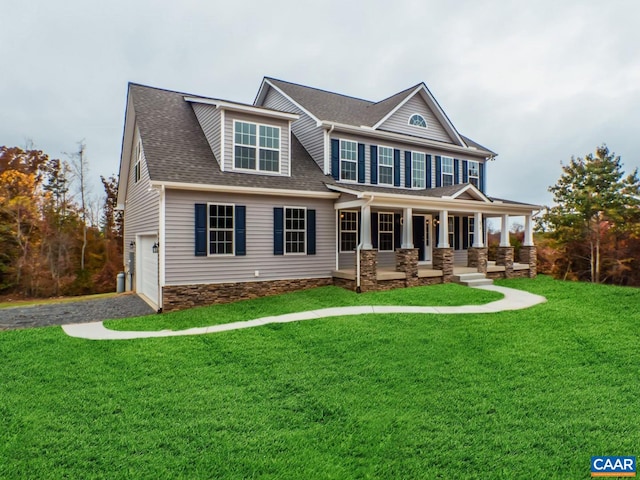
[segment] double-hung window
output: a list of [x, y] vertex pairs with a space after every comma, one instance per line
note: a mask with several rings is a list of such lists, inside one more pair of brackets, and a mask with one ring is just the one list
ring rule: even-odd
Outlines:
[[474, 243], [475, 229], [475, 217], [468, 217], [468, 247], [472, 247]]
[[357, 246], [358, 230], [358, 211], [352, 211], [344, 210], [340, 212], [340, 252], [353, 252]]
[[141, 159], [142, 155], [141, 150], [141, 141], [137, 141], [135, 149], [134, 156], [135, 165], [134, 163], [134, 183], [137, 183], [141, 178]]
[[452, 248], [456, 247], [455, 246], [455, 226], [454, 217], [452, 216], [448, 216], [448, 236], [449, 246]]
[[286, 207], [284, 212], [285, 218], [284, 232], [285, 236], [285, 254], [306, 254], [306, 208], [296, 207]]
[[261, 171], [264, 172], [280, 172], [280, 128], [272, 126], [256, 124], [247, 122], [234, 121], [234, 165], [236, 169]]
[[209, 226], [208, 230], [209, 246], [209, 255], [233, 255], [234, 251], [234, 206], [229, 204], [209, 204]]
[[422, 189], [426, 188], [426, 157], [424, 153], [418, 152], [412, 152], [412, 156], [411, 165], [412, 174], [411, 178], [412, 188]]
[[479, 188], [479, 162], [475, 161], [467, 161], [468, 175], [468, 182], [472, 184], [477, 188]]
[[394, 233], [394, 218], [393, 213], [378, 213], [379, 237], [379, 251], [393, 251]]
[[340, 140], [340, 179], [348, 181], [357, 181], [357, 142], [345, 140]]
[[444, 157], [444, 155], [441, 159], [442, 167], [442, 183], [441, 181], [442, 186], [450, 186], [454, 184], [454, 162], [453, 158], [449, 157]]
[[388, 147], [380, 146], [378, 148], [378, 166], [379, 172], [378, 176], [380, 184], [393, 185], [394, 172], [393, 171], [393, 149]]

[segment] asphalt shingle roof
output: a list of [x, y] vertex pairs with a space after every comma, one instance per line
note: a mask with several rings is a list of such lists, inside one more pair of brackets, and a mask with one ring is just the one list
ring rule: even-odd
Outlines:
[[292, 135], [291, 153], [292, 161], [291, 177], [258, 175], [221, 171], [191, 106], [183, 97], [193, 95], [135, 84], [130, 84], [130, 95], [135, 111], [149, 173], [151, 181], [159, 181], [281, 189], [317, 191], [328, 192], [325, 183], [332, 181], [331, 177], [326, 177], [295, 136]]

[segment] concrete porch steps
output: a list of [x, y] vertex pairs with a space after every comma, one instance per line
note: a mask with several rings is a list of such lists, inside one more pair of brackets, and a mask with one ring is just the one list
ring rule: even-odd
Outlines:
[[466, 273], [454, 274], [453, 278], [454, 282], [467, 286], [471, 287], [475, 287], [493, 284], [493, 280], [487, 278], [484, 274], [475, 272], [477, 273]]

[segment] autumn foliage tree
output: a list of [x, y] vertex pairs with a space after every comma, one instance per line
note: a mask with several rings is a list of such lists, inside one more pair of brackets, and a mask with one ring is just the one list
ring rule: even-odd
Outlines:
[[546, 231], [547, 240], [542, 242], [541, 259], [543, 264], [553, 257], [552, 265], [548, 266], [555, 275], [599, 283], [604, 282], [629, 283], [633, 263], [638, 259], [638, 239], [640, 235], [640, 182], [636, 170], [627, 176], [623, 172], [620, 157], [610, 153], [605, 144], [596, 149], [595, 154], [589, 154], [582, 158], [572, 157], [569, 163], [563, 166], [563, 172], [557, 183], [548, 189], [554, 196], [556, 205], [548, 210], [542, 219], [541, 230]]
[[[77, 204], [71, 193], [73, 177], [68, 163], [57, 159], [51, 159], [41, 151], [1, 146], [0, 151], [0, 293], [9, 293], [27, 296], [42, 296], [89, 293], [110, 291], [114, 290], [115, 276], [122, 267], [122, 229], [121, 212], [115, 211], [115, 196], [117, 192], [117, 180], [113, 177], [103, 181], [106, 197], [103, 207], [103, 222], [98, 225], [88, 225], [81, 205]], [[86, 266], [83, 260], [86, 255]]]

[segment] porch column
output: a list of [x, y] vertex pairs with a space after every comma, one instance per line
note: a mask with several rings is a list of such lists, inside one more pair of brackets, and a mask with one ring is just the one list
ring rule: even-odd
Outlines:
[[362, 249], [369, 250], [373, 249], [371, 238], [371, 207], [368, 205], [363, 205], [361, 208], [361, 235]]
[[499, 247], [510, 247], [509, 230], [509, 215], [507, 214], [502, 215], [501, 228], [501, 235]]
[[474, 239], [472, 247], [475, 248], [483, 248], [484, 244], [483, 239], [484, 239], [483, 226], [483, 217], [481, 212], [476, 212], [474, 218]]
[[439, 235], [437, 248], [449, 248], [450, 246], [448, 242], [449, 235], [448, 228], [448, 210], [442, 210], [439, 214]]
[[404, 208], [403, 213], [403, 225], [402, 238], [401, 249], [414, 249], [413, 238], [412, 213], [412, 208]]
[[533, 224], [532, 215], [525, 215], [525, 230], [524, 235], [523, 246], [534, 246], [533, 237]]

